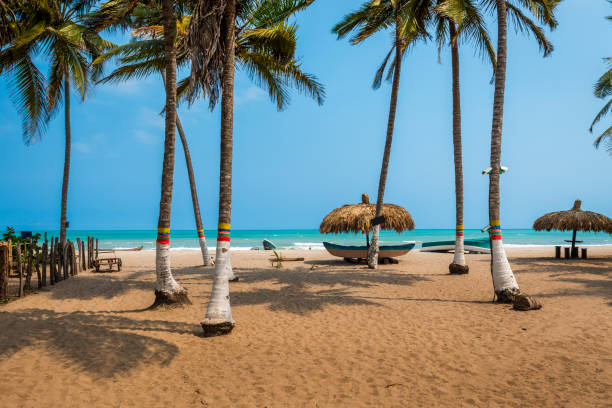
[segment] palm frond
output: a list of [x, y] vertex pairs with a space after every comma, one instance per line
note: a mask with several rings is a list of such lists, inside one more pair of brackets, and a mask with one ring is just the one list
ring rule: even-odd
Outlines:
[[249, 7], [246, 7], [239, 15], [242, 19], [246, 21], [246, 25], [252, 26], [254, 29], [270, 27], [280, 24], [284, 22], [293, 15], [311, 5], [315, 0], [259, 0], [250, 2]]
[[154, 60], [149, 60], [138, 62], [138, 63], [122, 65], [107, 76], [99, 80], [98, 83], [102, 84], [109, 83], [119, 83], [134, 79], [140, 79], [153, 74], [157, 74], [165, 69], [165, 58]]
[[607, 141], [608, 145], [610, 146], [606, 149], [611, 153], [612, 153], [612, 126], [607, 129], [595, 140], [594, 145], [598, 149], [602, 142]]
[[605, 116], [609, 113], [610, 109], [612, 106], [612, 99], [610, 99], [599, 112], [594, 119], [590, 127], [590, 132], [592, 132], [595, 125], [596, 124]]
[[41, 139], [46, 130], [49, 117], [49, 109], [46, 96], [47, 83], [43, 75], [36, 67], [28, 53], [23, 53], [9, 69], [10, 80], [9, 84], [12, 89], [10, 96], [17, 109], [22, 119], [23, 139], [26, 144], [34, 143]]
[[528, 35], [533, 34], [545, 58], [547, 56], [552, 52], [554, 48], [551, 42], [546, 37], [541, 27], [537, 25], [530, 19], [526, 15], [521, 12], [522, 11], [507, 0], [507, 11], [513, 22], [517, 32], [527, 33]]
[[[600, 98], [604, 98], [612, 94], [612, 68], [603, 74], [596, 82], [594, 88], [594, 93], [596, 97]], [[609, 64], [611, 60], [608, 58], [605, 58]]]
[[381, 85], [384, 72], [388, 62], [393, 53], [395, 49], [395, 45], [393, 45], [388, 53], [377, 70], [375, 74], [375, 75], [372, 86], [373, 89], [379, 89]]

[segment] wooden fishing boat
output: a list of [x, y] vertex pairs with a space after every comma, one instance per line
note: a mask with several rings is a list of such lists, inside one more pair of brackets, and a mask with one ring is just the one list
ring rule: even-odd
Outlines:
[[264, 239], [263, 242], [263, 246], [265, 250], [273, 250], [277, 249], [276, 245], [271, 242], [270, 240], [266, 239]]
[[[490, 242], [489, 238], [479, 238], [477, 239], [468, 239], [464, 240], [464, 251], [469, 253], [490, 254]], [[455, 240], [450, 240], [446, 241], [442, 241], [424, 242], [420, 251], [423, 252], [452, 252], [455, 248]]]
[[[323, 242], [325, 249], [332, 255], [348, 259], [367, 259], [368, 253], [368, 246], [352, 246], [340, 245], [327, 242]], [[379, 246], [379, 259], [394, 258], [404, 255], [414, 248], [416, 243], [411, 242], [409, 243], [394, 245], [383, 245]]]
[[139, 246], [139, 247], [130, 248], [112, 249], [98, 249], [98, 252], [109, 252], [128, 251], [141, 251], [143, 248], [143, 246]]

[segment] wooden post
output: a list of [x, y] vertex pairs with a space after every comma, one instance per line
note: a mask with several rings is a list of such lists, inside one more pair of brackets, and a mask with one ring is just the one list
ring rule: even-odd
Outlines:
[[53, 237], [52, 237], [50, 242], [49, 251], [49, 281], [51, 285], [54, 285], [55, 281], [54, 276], [54, 260], [55, 262], [53, 243]]
[[32, 238], [30, 238], [28, 243], [26, 244], [27, 266], [27, 271], [25, 285], [29, 291], [30, 289], [31, 291], [31, 279], [33, 267], [33, 257]]
[[62, 257], [63, 265], [63, 275], [64, 279], [68, 279], [69, 277], [69, 261], [68, 257], [69, 247], [69, 241], [65, 241], [62, 247], [63, 259]]
[[57, 264], [56, 271], [56, 282], [63, 280], [62, 272], [63, 260], [63, 255], [62, 244], [57, 237], [55, 241], [56, 251], [56, 260]]
[[10, 261], [9, 254], [11, 250], [11, 246], [2, 245], [0, 248], [0, 300], [8, 298], [8, 277], [10, 269]]
[[80, 270], [81, 266], [81, 262], [80, 260], [82, 255], [80, 247], [80, 238], [77, 237], [76, 240], [76, 247], [78, 250], [78, 258], [75, 259], [76, 266], [76, 270], [77, 274], [82, 270]]
[[74, 276], [78, 275], [78, 271], [76, 266], [78, 263], [76, 259], [76, 254], [74, 242], [70, 242], [70, 253], [71, 261], [70, 259], [71, 265], [71, 272], [72, 276]]
[[572, 241], [571, 252], [571, 256], [572, 258], [576, 257], [577, 259], [578, 255], [576, 248], [576, 234], [577, 232], [574, 228], [573, 232]]
[[46, 240], [44, 241], [42, 248], [42, 286], [45, 287], [47, 286], [47, 271], [48, 253], [47, 255], [48, 248], [48, 244]]
[[91, 256], [92, 251], [91, 250], [91, 237], [88, 236], [87, 239], [87, 268], [90, 269], [91, 269], [92, 265]]
[[35, 264], [37, 276], [37, 287], [38, 289], [42, 288], [42, 278], [40, 265], [41, 261], [40, 249], [36, 244], [35, 251]]
[[23, 289], [22, 270], [22, 266], [21, 247], [21, 243], [19, 242], [15, 245], [17, 245], [17, 255], [18, 259], [17, 264], [17, 271], [19, 275], [19, 297], [23, 297]]
[[82, 252], [82, 256], [81, 260], [82, 264], [82, 270], [84, 271], [88, 268], [86, 267], [85, 248], [85, 244], [82, 240], [81, 242], [81, 246], [80, 251]]
[[98, 259], [99, 258], [98, 249], [98, 240], [96, 237], [95, 242], [95, 259]]

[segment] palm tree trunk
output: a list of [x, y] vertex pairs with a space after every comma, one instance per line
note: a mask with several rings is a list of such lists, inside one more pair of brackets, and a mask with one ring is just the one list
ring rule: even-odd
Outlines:
[[502, 240], [500, 216], [500, 178], [501, 168], [500, 164], [505, 84], [506, 74], [507, 38], [506, 4], [505, 0], [496, 0], [497, 6], [498, 37], [497, 56], [497, 62], [495, 74], [495, 84], [491, 141], [490, 165], [492, 169], [490, 176], [489, 195], [489, 208], [491, 247], [491, 271], [495, 293], [499, 302], [510, 302], [516, 294], [520, 293], [519, 288], [506, 256]]
[[164, 28], [164, 42], [166, 66], [166, 78], [165, 89], [166, 93], [165, 136], [160, 205], [156, 246], [156, 288], [155, 293], [156, 297], [153, 306], [190, 303], [187, 295], [187, 291], [178, 284], [173, 277], [170, 265], [170, 225], [174, 164], [176, 117], [176, 57], [174, 43], [176, 35], [176, 24], [172, 0], [162, 0]]
[[227, 0], [224, 12], [222, 32], [225, 44], [225, 51], [222, 81], [220, 167], [219, 211], [215, 273], [210, 301], [208, 305], [205, 317], [201, 323], [205, 335], [210, 336], [226, 334], [232, 331], [235, 324], [231, 311], [228, 280], [232, 275], [229, 252], [230, 252], [232, 158], [233, 148], [233, 104], [235, 49], [235, 0]]
[[66, 72], [64, 76], [64, 95], [65, 101], [64, 105], [65, 111], [65, 152], [63, 176], [62, 187], [61, 205], [60, 224], [60, 240], [62, 244], [66, 241], [67, 204], [67, 199], [69, 180], [70, 163], [71, 143], [70, 105], [70, 85], [68, 72]]
[[[382, 209], [388, 169], [394, 126], [399, 86], [402, 57], [402, 53], [400, 37], [400, 24], [399, 17], [396, 17], [395, 38], [395, 46], [396, 50], [395, 61], [395, 68], [393, 78], [386, 138], [380, 176], [379, 183], [375, 217], [380, 217], [382, 213]], [[378, 245], [379, 238], [380, 224], [372, 227], [372, 235], [368, 252], [368, 266], [372, 269], [376, 269], [378, 263], [379, 243]]]
[[[196, 227], [204, 265], [208, 266], [212, 265], [212, 260], [207, 247], [204, 232], [200, 211], [199, 202], [191, 158], [186, 138], [177, 112], [176, 115], [176, 125], [182, 144], [185, 157], [189, 180]], [[161, 75], [165, 87], [166, 84], [166, 79], [165, 74], [162, 70]]]
[[455, 182], [456, 214], [456, 242], [453, 261], [449, 266], [449, 270], [451, 274], [465, 274], [469, 272], [469, 268], [466, 263], [464, 253], [463, 214], [463, 180], [462, 157], [461, 122], [460, 89], [460, 77], [459, 62], [458, 41], [455, 23], [449, 19], [448, 22], [449, 26], [452, 64], [452, 89], [453, 111], [453, 135]]
[[178, 115], [177, 113], [176, 120], [177, 128], [183, 147], [189, 180], [194, 214], [198, 236], [200, 246], [204, 265], [208, 266], [212, 265], [212, 260], [207, 247], [204, 232], [196, 186], [192, 163], [190, 154], [186, 138]]

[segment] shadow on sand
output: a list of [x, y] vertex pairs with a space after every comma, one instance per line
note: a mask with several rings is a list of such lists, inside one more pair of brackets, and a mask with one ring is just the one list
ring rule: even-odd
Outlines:
[[39, 347], [43, 344], [47, 351], [61, 361], [66, 360], [72, 365], [78, 367], [96, 377], [111, 377], [119, 373], [133, 369], [144, 364], [168, 365], [179, 352], [177, 346], [159, 338], [148, 336], [144, 333], [164, 333], [197, 334], [198, 327], [184, 323], [159, 320], [136, 320], [121, 316], [85, 312], [59, 313], [51, 310], [37, 309], [28, 309], [14, 312], [0, 312], [0, 345], [0, 358], [7, 358], [27, 347]]
[[237, 306], [269, 303], [271, 311], [282, 311], [302, 315], [321, 310], [327, 305], [380, 305], [350, 291], [355, 288], [367, 288], [379, 285], [392, 285], [409, 286], [420, 281], [429, 281], [424, 277], [381, 270], [358, 269], [353, 265], [343, 269], [322, 267], [316, 269], [298, 268], [290, 269], [262, 268], [245, 270], [237, 268], [233, 269], [240, 277], [241, 283], [255, 285], [262, 282], [273, 282], [279, 289], [260, 288], [249, 291], [232, 291], [232, 304]]

